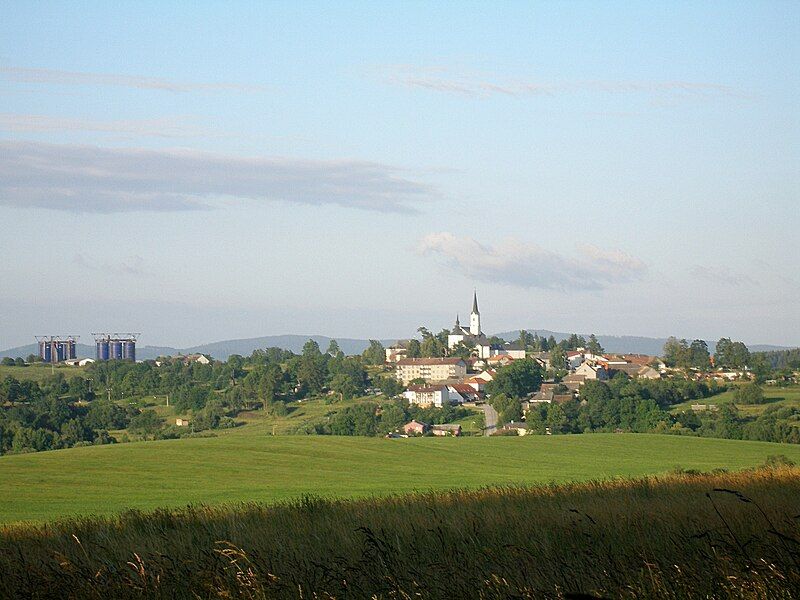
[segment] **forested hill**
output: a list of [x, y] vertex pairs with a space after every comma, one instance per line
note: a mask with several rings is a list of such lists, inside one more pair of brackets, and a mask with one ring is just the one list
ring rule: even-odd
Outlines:
[[[606, 352], [615, 353], [645, 354], [658, 356], [662, 354], [667, 338], [655, 338], [636, 336], [597, 335], [597, 339]], [[532, 335], [537, 334], [541, 337], [548, 338], [552, 336], [558, 341], [568, 338], [571, 334], [538, 329], [526, 329]], [[746, 344], [751, 352], [787, 350], [785, 346], [758, 344]], [[519, 330], [499, 333], [496, 336], [509, 340], [515, 340], [519, 338]], [[716, 344], [716, 340], [707, 340], [709, 352], [714, 353]], [[579, 334], [588, 339], [589, 333]]]
[[[185, 348], [180, 348], [161, 346], [137, 346], [137, 358], [141, 360], [153, 359], [159, 356], [196, 353], [208, 354], [219, 360], [225, 360], [232, 354], [248, 356], [257, 348], [277, 347], [297, 353], [301, 353], [303, 345], [309, 339], [315, 340], [321, 348], [326, 349], [332, 337], [317, 335], [278, 335], [243, 339], [226, 340]], [[606, 352], [619, 353], [636, 353], [654, 355], [661, 355], [666, 339], [630, 336], [597, 335], [598, 339]], [[343, 352], [349, 355], [359, 354], [369, 346], [369, 339], [335, 338]], [[35, 343], [0, 351], [0, 357], [25, 357], [39, 352]], [[530, 333], [545, 337], [553, 336], [558, 342], [571, 334], [538, 329], [527, 329]], [[94, 357], [95, 350], [93, 345], [77, 344], [77, 353], [79, 357]], [[785, 347], [766, 345], [748, 345], [752, 352], [785, 350]], [[497, 333], [497, 336], [510, 341], [518, 339], [520, 330]], [[393, 338], [380, 340], [384, 346], [390, 345], [397, 340]], [[708, 340], [709, 352], [714, 352], [715, 341]]]

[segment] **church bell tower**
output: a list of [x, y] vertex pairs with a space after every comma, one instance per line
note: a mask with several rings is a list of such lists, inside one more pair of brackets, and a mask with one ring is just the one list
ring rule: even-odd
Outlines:
[[470, 316], [470, 334], [474, 336], [478, 336], [481, 334], [480, 321], [480, 314], [478, 308], [476, 290], [474, 293], [472, 310]]

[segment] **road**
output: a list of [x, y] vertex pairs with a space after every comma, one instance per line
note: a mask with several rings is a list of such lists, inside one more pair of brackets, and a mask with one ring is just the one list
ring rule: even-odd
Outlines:
[[496, 430], [498, 415], [497, 411], [493, 407], [487, 403], [483, 403], [483, 407], [485, 418], [485, 422], [484, 435], [489, 436]]

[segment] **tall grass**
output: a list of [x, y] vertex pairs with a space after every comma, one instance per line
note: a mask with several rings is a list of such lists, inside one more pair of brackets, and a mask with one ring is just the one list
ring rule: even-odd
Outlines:
[[361, 500], [326, 500], [313, 497], [272, 506], [252, 504], [213, 508], [202, 506], [145, 513], [132, 511], [115, 518], [77, 518], [36, 526], [15, 525], [0, 530], [0, 593], [3, 597], [84, 598], [482, 598], [638, 597], [800, 598], [800, 469], [778, 468], [737, 473], [605, 481], [529, 488], [515, 487], [409, 495]]

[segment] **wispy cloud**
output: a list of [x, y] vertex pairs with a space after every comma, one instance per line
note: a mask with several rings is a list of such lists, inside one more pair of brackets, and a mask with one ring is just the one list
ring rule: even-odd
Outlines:
[[85, 269], [93, 271], [101, 271], [105, 273], [113, 273], [125, 275], [130, 275], [138, 277], [151, 276], [152, 274], [146, 267], [146, 261], [140, 256], [136, 255], [128, 257], [116, 263], [100, 262], [88, 259], [84, 254], [75, 254], [73, 258], [73, 263]]
[[483, 74], [475, 74], [453, 71], [440, 67], [419, 67], [404, 65], [395, 65], [380, 69], [381, 77], [388, 83], [412, 89], [422, 89], [431, 91], [475, 97], [486, 97], [494, 95], [519, 96], [548, 96], [584, 92], [611, 94], [637, 93], [641, 94], [679, 96], [744, 96], [741, 92], [730, 86], [717, 83], [669, 80], [670, 81], [621, 81], [589, 80], [565, 82], [538, 81], [527, 79], [505, 79]]
[[494, 247], [485, 245], [469, 237], [458, 237], [448, 232], [431, 233], [420, 240], [417, 249], [421, 255], [435, 255], [441, 257], [448, 266], [468, 277], [483, 281], [523, 287], [562, 290], [596, 290], [605, 288], [610, 285], [624, 283], [641, 278], [647, 269], [642, 261], [619, 250], [605, 250], [592, 246], [579, 246], [577, 256], [572, 257], [542, 248], [535, 244], [508, 240]]
[[25, 83], [30, 83], [64, 85], [86, 85], [124, 87], [148, 90], [156, 90], [169, 92], [220, 91], [256, 92], [265, 90], [263, 86], [233, 83], [209, 83], [183, 82], [164, 78], [83, 72], [68, 71], [42, 68], [30, 68], [11, 66], [0, 66], [0, 72], [8, 80]]
[[307, 160], [291, 158], [248, 158], [186, 150], [151, 150], [135, 148], [122, 149], [75, 145], [60, 145], [21, 141], [0, 141], [0, 204], [18, 207], [34, 207], [83, 212], [167, 211], [208, 209], [220, 198], [244, 201], [279, 201], [310, 205], [332, 205], [386, 212], [413, 212], [417, 203], [433, 198], [436, 194], [434, 188], [409, 178], [401, 169], [378, 163], [352, 160]]
[[757, 281], [749, 275], [733, 272], [728, 268], [724, 266], [712, 267], [699, 265], [695, 265], [689, 271], [690, 275], [702, 281], [737, 287], [744, 285], [758, 285]]
[[152, 119], [146, 120], [104, 120], [58, 117], [44, 115], [0, 113], [0, 130], [18, 133], [63, 132], [93, 132], [167, 138], [185, 138], [213, 136], [211, 131], [188, 123], [185, 119], [179, 118]]

